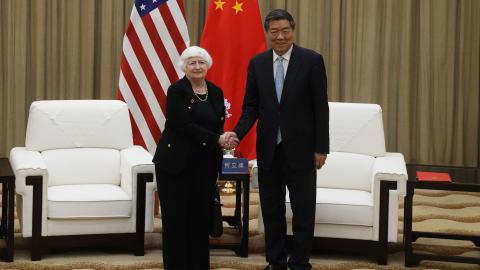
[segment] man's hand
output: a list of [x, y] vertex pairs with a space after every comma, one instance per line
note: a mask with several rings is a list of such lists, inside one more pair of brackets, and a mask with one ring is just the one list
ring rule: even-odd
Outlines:
[[315, 152], [314, 154], [314, 158], [315, 166], [317, 170], [321, 168], [325, 163], [327, 156], [326, 154], [323, 154]]
[[226, 132], [221, 135], [218, 142], [223, 148], [229, 150], [234, 148], [238, 146], [239, 142], [239, 140], [235, 132], [229, 131], [230, 132]]

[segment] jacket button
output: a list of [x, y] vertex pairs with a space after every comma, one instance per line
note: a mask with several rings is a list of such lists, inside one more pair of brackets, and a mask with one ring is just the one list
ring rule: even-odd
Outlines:
[[204, 142], [204, 143], [201, 144], [204, 146], [208, 145]]
[[190, 110], [191, 108], [189, 105], [188, 109]]
[[170, 149], [171, 145], [172, 144], [167, 144], [167, 148], [168, 146]]
[[224, 117], [223, 116], [219, 119], [224, 120]]

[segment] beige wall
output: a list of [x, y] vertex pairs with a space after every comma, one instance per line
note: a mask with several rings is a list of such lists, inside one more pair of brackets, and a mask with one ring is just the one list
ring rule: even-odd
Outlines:
[[[365, 102], [378, 103], [383, 107], [388, 150], [403, 152], [408, 163], [465, 166], [475, 167], [479, 166], [480, 18], [480, 1], [472, 0], [294, 0], [259, 0], [262, 17], [272, 8], [285, 8], [293, 14], [297, 22], [297, 43], [322, 53], [325, 57], [329, 82], [329, 96], [331, 101]], [[38, 99], [110, 99], [116, 96], [123, 33], [131, 10], [131, 0], [1, 0], [0, 8], [0, 156], [7, 156], [11, 147], [23, 145], [28, 108], [31, 102]], [[208, 1], [202, 0], [184, 0], [192, 44], [199, 44]]]

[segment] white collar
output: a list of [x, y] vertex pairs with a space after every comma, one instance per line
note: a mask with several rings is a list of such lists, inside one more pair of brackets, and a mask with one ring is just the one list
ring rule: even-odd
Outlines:
[[[290, 60], [291, 55], [293, 47], [293, 43], [290, 48], [287, 51], [287, 52], [282, 55], [282, 59], [283, 58], [288, 61]], [[279, 56], [280, 58], [280, 56], [276, 54], [275, 50], [272, 49], [273, 53], [273, 62], [275, 62], [276, 61]]]

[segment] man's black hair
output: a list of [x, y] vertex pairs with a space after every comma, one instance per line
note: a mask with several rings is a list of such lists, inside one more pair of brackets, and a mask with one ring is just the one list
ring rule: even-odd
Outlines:
[[295, 22], [291, 14], [285, 10], [281, 9], [275, 9], [268, 13], [269, 14], [265, 17], [264, 26], [265, 31], [268, 31], [270, 22], [272, 21], [281, 20], [288, 20], [292, 29], [294, 30], [295, 28]]

